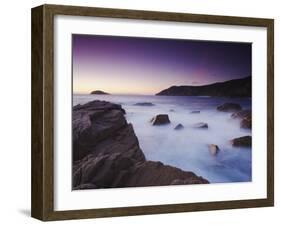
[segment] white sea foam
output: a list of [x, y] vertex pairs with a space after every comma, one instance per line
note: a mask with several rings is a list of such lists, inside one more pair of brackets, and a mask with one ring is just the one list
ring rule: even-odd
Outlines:
[[[234, 138], [247, 135], [251, 135], [251, 130], [245, 130], [240, 128], [238, 120], [232, 120], [229, 113], [223, 113], [216, 110], [217, 106], [225, 102], [234, 102], [239, 103], [245, 108], [251, 108], [251, 99], [234, 99], [207, 97], [181, 97], [147, 96], [86, 95], [74, 95], [73, 101], [73, 105], [82, 104], [95, 99], [104, 100], [121, 104], [126, 111], [126, 117], [128, 122], [132, 123], [136, 134], [139, 140], [140, 146], [148, 160], [159, 161], [188, 171], [192, 171], [198, 175], [202, 176], [212, 182], [236, 182], [251, 181], [251, 148], [233, 148], [229, 141]], [[158, 114], [168, 114], [171, 122], [170, 124], [161, 126], [152, 126], [149, 119]], [[217, 156], [212, 156], [208, 150], [208, 144], [217, 144], [221, 150]], [[197, 122], [203, 122], [208, 123], [209, 129], [197, 129], [192, 127]], [[155, 106], [137, 106], [133, 104], [141, 102], [152, 102]], [[174, 127], [180, 123], [184, 126], [184, 130], [174, 130]], [[199, 110], [200, 114], [190, 114], [195, 110]]]

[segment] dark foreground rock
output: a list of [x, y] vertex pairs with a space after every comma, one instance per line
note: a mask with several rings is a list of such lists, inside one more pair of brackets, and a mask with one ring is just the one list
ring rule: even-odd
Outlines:
[[182, 170], [171, 166], [165, 165], [160, 162], [146, 161], [145, 157], [140, 147], [132, 125], [128, 124], [124, 116], [125, 112], [119, 105], [103, 101], [93, 101], [83, 105], [76, 105], [73, 109], [73, 189], [84, 189], [105, 188], [124, 187], [147, 186], [155, 186], [175, 184], [194, 184], [209, 183], [206, 179], [195, 175], [194, 173]]
[[[91, 152], [92, 152], [93, 148], [97, 149], [97, 145], [102, 141], [107, 138], [113, 135], [121, 135], [127, 131], [129, 127], [124, 116], [125, 111], [121, 107], [120, 105], [114, 104], [109, 103], [104, 101], [93, 101], [83, 105], [78, 105], [73, 108], [73, 158], [75, 161], [81, 159]], [[126, 139], [131, 140], [137, 139], [131, 136]]]
[[157, 115], [151, 119], [152, 126], [153, 125], [163, 125], [168, 124], [170, 123], [169, 116], [166, 114], [161, 114]]
[[174, 129], [175, 130], [181, 130], [185, 127], [181, 124], [178, 124]]
[[200, 122], [193, 125], [194, 128], [203, 129], [208, 129], [208, 124], [203, 122]]
[[155, 106], [155, 104], [148, 102], [139, 102], [141, 103], [136, 103], [133, 105], [138, 106]]
[[239, 104], [235, 103], [225, 103], [217, 107], [218, 112], [219, 111], [226, 112], [236, 112], [242, 110], [242, 108]]
[[231, 144], [235, 147], [251, 147], [252, 145], [252, 137], [250, 136], [245, 136], [237, 138], [236, 138], [232, 140], [231, 139]]
[[182, 181], [179, 184], [201, 184], [210, 183], [205, 179], [198, 176], [192, 172], [183, 171], [178, 168], [166, 165], [160, 162], [148, 161], [138, 165], [133, 168], [132, 175], [126, 184], [129, 186], [140, 186], [169, 185], [173, 184], [176, 179]]
[[252, 128], [252, 114], [251, 110], [243, 110], [232, 114], [231, 117], [231, 118], [235, 119], [239, 119], [241, 120], [240, 122], [240, 126], [241, 128], [250, 129]]

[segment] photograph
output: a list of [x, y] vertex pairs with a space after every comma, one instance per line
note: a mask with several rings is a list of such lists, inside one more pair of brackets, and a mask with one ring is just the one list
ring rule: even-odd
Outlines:
[[151, 9], [109, 8], [103, 7], [44, 4], [33, 8], [31, 14], [31, 176], [31, 216], [42, 221], [47, 221], [175, 213], [265, 207], [271, 207], [275, 205], [274, 192], [274, 38], [274, 19], [249, 14], [210, 13], [176, 10], [171, 12]]
[[214, 183], [248, 183], [252, 181], [252, 43], [204, 40], [173, 39], [153, 37], [135, 37], [81, 34], [72, 33], [72, 176], [72, 190], [140, 187], [155, 186], [171, 186], [203, 184], [207, 186]]

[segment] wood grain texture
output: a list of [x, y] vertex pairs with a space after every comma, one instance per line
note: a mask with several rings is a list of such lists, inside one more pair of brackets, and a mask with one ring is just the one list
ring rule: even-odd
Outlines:
[[270, 20], [267, 25], [267, 197], [273, 206], [274, 204], [274, 20]]
[[[193, 211], [227, 209], [272, 206], [274, 203], [274, 88], [274, 21], [270, 19], [205, 15], [161, 12], [97, 8], [53, 5], [44, 5], [32, 9], [32, 117], [32, 211], [32, 216], [41, 220], [60, 220], [134, 215], [149, 214], [154, 214]], [[267, 199], [262, 199], [197, 203], [187, 203], [167, 205], [146, 206], [115, 208], [62, 211], [54, 211], [54, 149], [53, 151], [54, 143], [53, 137], [54, 133], [54, 118], [53, 114], [54, 110], [54, 56], [54, 15], [97, 16], [95, 17], [102, 17], [166, 21], [202, 23], [232, 25], [267, 27], [267, 141]]]
[[43, 211], [44, 205], [43, 196], [44, 192], [43, 187], [43, 164], [44, 160], [43, 151], [43, 88], [43, 5], [32, 10], [32, 43], [31, 47], [32, 55], [32, 94], [31, 92], [32, 100], [32, 126], [31, 124], [32, 132], [32, 155], [31, 164], [32, 162], [31, 170], [32, 174], [31, 181], [31, 215], [36, 218], [43, 219]]

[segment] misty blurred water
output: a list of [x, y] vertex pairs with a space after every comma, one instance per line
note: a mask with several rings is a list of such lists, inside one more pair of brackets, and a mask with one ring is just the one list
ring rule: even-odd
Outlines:
[[[200, 97], [157, 96], [125, 95], [73, 95], [73, 105], [86, 103], [93, 100], [104, 100], [119, 104], [126, 110], [126, 117], [128, 122], [133, 124], [134, 129], [147, 160], [159, 161], [182, 169], [188, 171], [192, 171], [198, 175], [202, 176], [212, 182], [242, 182], [251, 181], [252, 169], [252, 153], [251, 148], [235, 148], [231, 146], [229, 141], [234, 138], [247, 135], [251, 135], [251, 130], [241, 129], [238, 120], [231, 119], [231, 113], [218, 112], [216, 109], [217, 106], [226, 102], [233, 102], [238, 103], [245, 109], [251, 109], [251, 98]], [[158, 114], [168, 114], [171, 122], [170, 124], [161, 126], [152, 126], [149, 119]], [[213, 156], [209, 153], [208, 144], [217, 144], [221, 150], [217, 156]], [[197, 129], [192, 127], [197, 122], [203, 122], [208, 123], [209, 129]], [[153, 106], [136, 106], [135, 103], [148, 102], [155, 104]], [[184, 126], [183, 130], [174, 130], [174, 127], [180, 123]], [[190, 114], [194, 110], [199, 110], [201, 114]]]

